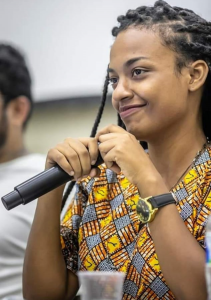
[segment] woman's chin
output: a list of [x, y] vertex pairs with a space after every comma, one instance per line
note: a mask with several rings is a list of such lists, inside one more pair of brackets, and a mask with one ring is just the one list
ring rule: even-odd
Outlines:
[[126, 127], [127, 132], [129, 132], [129, 133], [134, 135], [135, 136], [137, 140], [141, 141], [145, 141], [149, 135], [147, 132], [149, 131], [145, 129], [139, 125], [140, 126], [133, 126], [129, 125], [127, 126]]

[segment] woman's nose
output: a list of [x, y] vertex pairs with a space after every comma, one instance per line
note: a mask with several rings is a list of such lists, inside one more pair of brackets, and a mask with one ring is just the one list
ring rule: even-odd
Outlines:
[[128, 81], [126, 80], [119, 80], [117, 85], [113, 92], [112, 98], [116, 101], [120, 101], [124, 99], [130, 99], [133, 95], [133, 93], [130, 87], [130, 85]]

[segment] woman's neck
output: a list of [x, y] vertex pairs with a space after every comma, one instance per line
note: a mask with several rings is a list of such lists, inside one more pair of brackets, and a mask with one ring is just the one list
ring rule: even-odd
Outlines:
[[149, 154], [150, 158], [158, 171], [164, 179], [165, 183], [169, 190], [175, 185], [180, 178], [185, 172], [192, 163], [197, 154], [203, 147], [206, 142], [206, 137], [201, 129], [197, 128], [196, 130], [192, 130], [188, 132], [181, 134], [173, 135], [169, 138], [162, 137], [162, 141], [161, 139], [148, 144]]

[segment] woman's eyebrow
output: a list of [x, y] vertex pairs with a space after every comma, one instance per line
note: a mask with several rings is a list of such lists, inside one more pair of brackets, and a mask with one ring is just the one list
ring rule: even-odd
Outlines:
[[[147, 57], [146, 57], [140, 56], [142, 57], [137, 57], [130, 59], [124, 63], [124, 67], [128, 67], [134, 63], [140, 60], [146, 59], [150, 59]], [[115, 70], [111, 68], [108, 67], [107, 71], [108, 73], [111, 72], [115, 72]]]

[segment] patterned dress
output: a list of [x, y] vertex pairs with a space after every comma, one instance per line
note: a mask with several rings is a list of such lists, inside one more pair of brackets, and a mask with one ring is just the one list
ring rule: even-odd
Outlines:
[[[145, 299], [175, 299], [164, 278], [150, 233], [147, 225], [144, 225], [139, 232], [139, 221], [136, 212], [136, 204], [139, 197], [139, 193], [137, 187], [129, 182], [122, 173], [117, 175], [113, 172], [101, 165], [101, 176], [97, 179], [85, 178], [77, 185], [75, 197], [67, 212], [61, 225], [61, 242], [63, 254], [66, 262], [67, 268], [75, 273], [79, 270], [121, 271], [127, 273], [124, 284], [123, 297], [124, 300]], [[175, 187], [173, 192], [177, 200], [177, 208], [180, 215], [188, 229], [202, 247], [205, 248], [204, 239], [206, 222], [211, 210], [211, 147], [209, 146], [198, 158], [191, 169]]]

